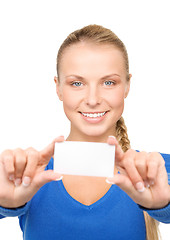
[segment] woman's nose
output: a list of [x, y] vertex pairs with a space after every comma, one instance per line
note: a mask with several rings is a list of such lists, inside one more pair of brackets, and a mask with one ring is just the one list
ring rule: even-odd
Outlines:
[[87, 91], [85, 100], [86, 104], [91, 105], [89, 106], [94, 106], [101, 103], [101, 98], [100, 94], [99, 89], [98, 89], [95, 87], [90, 87], [92, 88], [88, 89], [88, 91]]

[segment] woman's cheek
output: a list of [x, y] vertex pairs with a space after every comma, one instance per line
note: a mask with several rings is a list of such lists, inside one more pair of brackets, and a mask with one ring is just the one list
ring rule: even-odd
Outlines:
[[79, 94], [75, 94], [74, 92], [67, 91], [65, 94], [63, 91], [63, 106], [69, 110], [70, 108], [70, 110], [74, 110], [79, 109], [80, 98]]
[[120, 90], [122, 91], [113, 92], [110, 96], [106, 97], [108, 98], [108, 102], [109, 102], [111, 107], [116, 108], [124, 107], [124, 91]]

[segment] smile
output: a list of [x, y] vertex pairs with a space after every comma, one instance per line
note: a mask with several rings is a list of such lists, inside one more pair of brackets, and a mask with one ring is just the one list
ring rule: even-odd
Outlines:
[[98, 113], [97, 112], [93, 113], [86, 113], [80, 112], [83, 116], [93, 118], [101, 117], [105, 115], [107, 111]]
[[84, 120], [89, 123], [92, 124], [96, 124], [101, 122], [106, 118], [107, 114], [109, 111], [104, 111], [102, 112], [87, 112], [89, 113], [85, 112], [79, 112], [81, 115], [83, 119]]

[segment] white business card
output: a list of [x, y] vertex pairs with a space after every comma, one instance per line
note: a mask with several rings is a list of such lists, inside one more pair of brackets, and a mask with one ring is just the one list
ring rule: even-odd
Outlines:
[[107, 143], [90, 142], [68, 141], [63, 142], [55, 143], [54, 162], [54, 171], [58, 173], [72, 175], [90, 176], [107, 177], [113, 177], [114, 171], [115, 150], [115, 146]]

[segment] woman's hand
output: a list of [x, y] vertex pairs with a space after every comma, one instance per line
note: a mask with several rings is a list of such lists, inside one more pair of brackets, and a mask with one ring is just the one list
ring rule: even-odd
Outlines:
[[33, 148], [29, 148], [25, 150], [19, 148], [14, 150], [6, 150], [1, 153], [0, 158], [0, 206], [8, 208], [15, 208], [23, 205], [30, 200], [39, 189], [46, 183], [55, 180], [60, 179], [61, 175], [51, 170], [44, 171], [44, 170], [54, 153], [55, 142], [59, 142], [64, 141], [64, 137], [60, 136], [54, 140], [51, 144], [41, 151], [37, 151]]
[[107, 143], [115, 145], [115, 166], [120, 173], [115, 174], [113, 178], [108, 178], [106, 181], [119, 186], [123, 190], [138, 204], [146, 208], [152, 209], [156, 209], [165, 207], [170, 201], [170, 187], [168, 184], [168, 178], [167, 173], [165, 168], [165, 164], [164, 160], [160, 154], [155, 152], [151, 153], [141, 152], [137, 152], [131, 149], [124, 153], [121, 148], [117, 141], [114, 137], [109, 137]]

